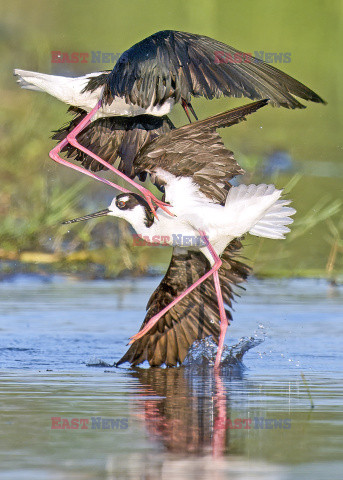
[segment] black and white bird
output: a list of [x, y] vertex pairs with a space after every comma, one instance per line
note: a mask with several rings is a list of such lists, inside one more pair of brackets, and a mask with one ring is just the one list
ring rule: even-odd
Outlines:
[[[197, 304], [193, 303], [194, 297], [179, 309], [176, 322], [166, 320], [166, 314], [192, 291], [212, 275], [217, 275], [219, 287], [216, 291], [220, 318], [220, 336], [218, 340], [217, 326], [212, 315], [202, 320], [200, 339], [211, 333], [219, 344], [215, 366], [219, 367], [227, 325], [227, 320], [218, 270], [222, 267], [221, 255], [229, 253], [231, 242], [248, 233], [261, 237], [276, 239], [282, 239], [290, 229], [286, 226], [294, 221], [289, 217], [295, 213], [294, 209], [288, 206], [290, 200], [279, 200], [282, 192], [271, 185], [241, 185], [237, 187], [231, 187], [224, 205], [214, 203], [203, 197], [197, 187], [192, 185], [188, 178], [184, 177], [180, 179], [173, 179], [166, 184], [166, 196], [174, 203], [170, 210], [176, 215], [172, 217], [164, 212], [160, 213], [158, 222], [153, 216], [147, 203], [140, 195], [131, 193], [117, 195], [108, 208], [99, 212], [65, 222], [67, 224], [102, 216], [109, 215], [124, 219], [129, 222], [140, 237], [148, 242], [174, 246], [174, 251], [172, 261], [166, 276], [148, 303], [148, 314], [139, 333], [131, 338], [132, 347], [117, 364], [127, 361], [136, 365], [147, 359], [151, 365], [165, 364], [172, 367], [183, 360], [189, 347], [200, 336], [193, 337], [194, 331], [199, 332], [201, 317], [190, 327], [192, 303], [196, 312], [201, 307], [210, 311], [214, 309], [213, 292], [209, 295], [199, 290], [196, 296]], [[186, 263], [189, 262], [189, 275], [193, 271], [197, 274], [200, 262], [200, 273], [190, 286], [185, 277], [187, 273]], [[231, 296], [230, 280], [226, 279], [224, 284], [228, 287]], [[171, 343], [166, 338], [172, 328]], [[183, 284], [180, 289], [180, 273], [185, 275], [182, 279]], [[166, 298], [174, 298], [166, 305]], [[187, 333], [193, 341], [188, 342]], [[178, 325], [178, 333], [173, 329]], [[179, 263], [183, 264], [179, 272]]]
[[[233, 258], [241, 245], [239, 239], [246, 233], [269, 238], [284, 238], [295, 210], [287, 206], [291, 202], [279, 199], [282, 192], [271, 185], [255, 185], [232, 187], [229, 182], [234, 176], [244, 173], [233, 157], [233, 153], [225, 148], [215, 129], [237, 123], [246, 115], [266, 105], [267, 101], [260, 101], [185, 126], [158, 137], [141, 150], [135, 159], [133, 166], [136, 172], [148, 172], [164, 190], [166, 201], [170, 203], [169, 209], [174, 216], [159, 211], [159, 222], [154, 217], [146, 201], [137, 194], [121, 194], [115, 197], [109, 208], [65, 223], [71, 223], [105, 215], [111, 215], [126, 219], [140, 236], [152, 243], [160, 242], [174, 247], [171, 263], [164, 279], [149, 301], [147, 315], [139, 332], [130, 341], [134, 343], [118, 364], [128, 361], [135, 366], [147, 359], [151, 365], [175, 365], [183, 361], [192, 342], [212, 334], [219, 346], [215, 366], [219, 365], [230, 312], [225, 310], [224, 302], [230, 307], [233, 294], [232, 286], [244, 280], [248, 276], [249, 268]], [[208, 281], [213, 274], [214, 285]]]
[[[156, 136], [172, 128], [172, 124], [166, 117], [176, 103], [181, 103], [190, 120], [189, 111], [197, 118], [191, 104], [192, 97], [217, 98], [221, 96], [257, 99], [269, 98], [271, 105], [289, 108], [305, 108], [295, 97], [318, 103], [325, 103], [316, 93], [298, 81], [269, 64], [253, 57], [246, 58], [245, 54], [223, 43], [205, 36], [170, 30], [155, 33], [136, 44], [122, 54], [112, 71], [96, 72], [74, 78], [45, 74], [17, 69], [14, 73], [20, 86], [25, 89], [46, 92], [71, 106], [70, 111], [77, 116], [67, 126], [59, 129], [53, 138], [63, 141], [69, 136], [69, 142], [65, 142], [60, 150], [82, 162], [85, 167], [95, 171], [108, 167], [92, 160], [92, 153], [96, 154], [109, 164], [113, 164], [117, 156], [122, 159], [118, 170], [128, 176], [134, 158], [140, 148]], [[85, 117], [87, 113], [91, 114], [82, 126], [88, 130], [76, 140], [71, 132]], [[236, 58], [237, 54], [241, 58], [240, 62], [222, 60], [226, 58]]]
[[[13, 70], [20, 86], [27, 89], [46, 92], [64, 102], [90, 113], [100, 99], [103, 103], [94, 116], [94, 120], [98, 118], [118, 115], [131, 116], [146, 114], [157, 116], [168, 115], [176, 103], [181, 103], [186, 110], [193, 97], [203, 96], [208, 99], [218, 98], [223, 95], [230, 97], [246, 97], [253, 99], [269, 98], [272, 105], [290, 108], [305, 108], [295, 97], [319, 103], [325, 103], [315, 92], [280, 70], [252, 56], [247, 57], [244, 53], [219, 41], [205, 36], [172, 30], [164, 30], [156, 33], [142, 40], [123, 53], [118, 60], [112, 71], [95, 72], [76, 78], [51, 75], [17, 69]], [[236, 58], [237, 54], [242, 61], [223, 60]]]

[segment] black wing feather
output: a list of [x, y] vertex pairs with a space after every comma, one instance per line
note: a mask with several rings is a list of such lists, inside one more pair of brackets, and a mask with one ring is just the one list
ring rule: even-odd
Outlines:
[[233, 153], [225, 147], [220, 136], [215, 129], [233, 125], [245, 119], [246, 115], [253, 113], [267, 104], [269, 100], [260, 100], [205, 119], [192, 123], [171, 131], [162, 136], [156, 138], [140, 150], [134, 161], [134, 169], [137, 175], [141, 172], [150, 172], [155, 182], [154, 173], [157, 169], [162, 169], [175, 176], [191, 177], [194, 183], [198, 185], [201, 192], [209, 198], [220, 203], [226, 202], [228, 183], [235, 176], [245, 173], [235, 160]]
[[[121, 159], [118, 169], [130, 177], [134, 177], [134, 172], [132, 166], [134, 158], [142, 147], [158, 136], [163, 134], [174, 128], [172, 122], [166, 117], [157, 117], [149, 115], [141, 115], [133, 117], [125, 117], [121, 116], [101, 118], [93, 122], [77, 135], [78, 142], [88, 149], [102, 158], [110, 164], [114, 164], [118, 157]], [[61, 150], [67, 154], [67, 157], [71, 157], [80, 162], [86, 168], [95, 172], [108, 169], [92, 158], [68, 144]], [[60, 143], [74, 129], [85, 116], [86, 112], [80, 109], [73, 107], [68, 109], [76, 114], [75, 118], [55, 132], [52, 138]]]
[[[182, 98], [189, 102], [192, 96], [204, 96], [209, 99], [222, 96], [239, 97], [245, 96], [251, 99], [269, 98], [272, 105], [290, 108], [305, 108], [293, 95], [309, 101], [325, 103], [315, 92], [282, 71], [254, 57], [247, 61], [242, 52], [209, 37], [177, 31], [167, 30], [158, 32], [136, 44], [124, 53], [120, 58], [108, 78], [109, 87], [105, 94], [105, 101], [111, 102], [114, 95], [124, 97], [126, 101], [146, 108], [153, 104], [162, 104], [172, 96], [178, 103]], [[238, 54], [245, 60], [240, 62], [218, 63], [218, 51], [233, 59]]]
[[[218, 344], [220, 334], [218, 305], [212, 276], [210, 277], [167, 312], [147, 334], [133, 344], [119, 361], [117, 365], [128, 362], [135, 366], [147, 360], [151, 366], [159, 366], [163, 364], [174, 366], [183, 362], [191, 345], [196, 341], [211, 335]], [[210, 266], [209, 262], [201, 252], [190, 251], [185, 254], [179, 254], [174, 251], [169, 267], [162, 281], [151, 297], [147, 306], [147, 314], [141, 327], [141, 330], [148, 321], [209, 270]], [[219, 276], [224, 302], [231, 309], [234, 295], [234, 287], [245, 281], [250, 272], [250, 268], [234, 258], [241, 247], [240, 241], [234, 240], [227, 247], [221, 257], [223, 263], [219, 270]], [[230, 311], [227, 307], [226, 312], [229, 320], [233, 319]]]

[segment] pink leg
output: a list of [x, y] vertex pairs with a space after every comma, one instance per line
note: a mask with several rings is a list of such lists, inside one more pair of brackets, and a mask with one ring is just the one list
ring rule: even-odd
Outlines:
[[219, 458], [223, 456], [225, 448], [226, 433], [227, 425], [226, 398], [224, 386], [220, 377], [218, 370], [214, 370], [214, 375], [216, 387], [216, 393], [214, 397], [214, 404], [216, 411], [216, 416], [214, 419], [213, 429], [212, 446], [212, 453], [214, 458]]
[[182, 106], [187, 116], [190, 123], [192, 123], [192, 122], [188, 109], [189, 108], [194, 117], [197, 122], [198, 120], [198, 118], [193, 108], [193, 107], [190, 102], [188, 104], [182, 97], [181, 102]]
[[140, 185], [130, 178], [97, 155], [92, 152], [88, 149], [83, 146], [76, 140], [76, 136], [85, 128], [90, 124], [92, 116], [93, 116], [101, 105], [101, 102], [99, 102], [96, 109], [92, 115], [88, 114], [67, 137], [67, 141], [76, 148], [80, 150], [94, 159], [125, 180], [132, 185], [142, 193], [146, 199], [153, 213], [157, 217], [155, 210], [153, 206], [152, 201], [169, 215], [174, 216], [165, 206], [168, 205], [158, 199], [147, 189]]
[[183, 108], [185, 112], [190, 123], [192, 123], [192, 121], [189, 113], [188, 108], [187, 102], [183, 99], [182, 98], [181, 103]]
[[219, 309], [220, 315], [220, 334], [217, 352], [214, 368], [217, 369], [219, 368], [223, 349], [226, 331], [228, 326], [228, 322], [223, 301], [218, 272], [217, 270], [213, 275], [215, 287], [217, 295]]
[[[223, 349], [226, 331], [228, 326], [228, 322], [226, 314], [221, 290], [219, 276], [217, 269], [213, 274], [214, 283], [217, 296], [219, 310], [220, 316], [220, 335], [218, 345], [217, 353], [214, 367], [216, 371], [219, 367]], [[201, 233], [212, 256], [215, 261], [219, 258], [212, 246], [209, 242], [204, 232], [199, 232]]]
[[[160, 318], [176, 304], [205, 280], [210, 276], [218, 271], [222, 263], [220, 259], [209, 242], [204, 232], [199, 230], [200, 235], [202, 236], [215, 262], [212, 268], [205, 274], [176, 298], [166, 307], [157, 314], [151, 318], [142, 330], [141, 330], [135, 335], [130, 338], [130, 345], [143, 336], [157, 323]], [[219, 304], [219, 298], [218, 301]]]
[[[91, 172], [64, 159], [59, 156], [59, 154], [64, 147], [69, 143], [66, 138], [52, 149], [49, 153], [50, 158], [51, 158], [58, 163], [73, 169], [93, 178], [105, 184], [115, 188], [125, 193], [130, 193], [130, 191], [107, 180], [103, 178], [98, 176]], [[100, 101], [95, 108], [87, 115], [83, 121], [88, 120], [93, 116], [100, 107]]]

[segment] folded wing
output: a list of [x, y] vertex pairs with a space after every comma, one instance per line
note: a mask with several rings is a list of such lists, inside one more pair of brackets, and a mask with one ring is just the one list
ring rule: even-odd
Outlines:
[[[208, 278], [167, 312], [149, 332], [149, 334], [134, 342], [117, 364], [129, 362], [133, 365], [138, 365], [147, 360], [151, 366], [159, 366], [164, 364], [168, 366], [175, 366], [182, 363], [186, 356], [189, 349], [193, 342], [212, 335], [217, 344], [220, 332], [218, 305], [212, 277]], [[162, 281], [149, 300], [147, 307], [147, 314], [141, 327], [141, 330], [151, 318], [169, 304], [187, 288], [208, 271], [210, 267], [209, 263], [201, 252], [190, 251], [185, 254], [180, 254], [175, 249], [168, 269]], [[233, 288], [247, 279], [251, 269], [234, 257], [242, 245], [237, 239], [228, 245], [221, 258], [223, 263], [219, 271], [220, 282], [224, 301], [227, 306], [231, 308], [234, 293]], [[231, 312], [227, 309], [227, 317], [231, 320]]]
[[[76, 136], [79, 143], [109, 163], [114, 164], [119, 157], [121, 160], [118, 169], [130, 177], [134, 177], [134, 172], [132, 166], [134, 158], [142, 147], [158, 136], [168, 132], [175, 127], [168, 117], [158, 117], [150, 115], [139, 115], [141, 116], [129, 117], [120, 116], [110, 117], [104, 117], [92, 122]], [[83, 152], [68, 143], [61, 151], [66, 153], [68, 158], [73, 158], [78, 161], [87, 169], [94, 171], [107, 170], [104, 166]], [[72, 107], [68, 110], [77, 114], [67, 125], [66, 125], [57, 130], [52, 137], [55, 140], [60, 141], [64, 140], [86, 115], [85, 111]]]

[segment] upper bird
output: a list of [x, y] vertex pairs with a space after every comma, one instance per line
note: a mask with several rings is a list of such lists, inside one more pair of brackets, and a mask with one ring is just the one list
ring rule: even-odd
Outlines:
[[[134, 159], [142, 147], [158, 136], [173, 129], [173, 125], [166, 116], [171, 110], [175, 103], [181, 103], [189, 119], [191, 111], [197, 120], [190, 98], [202, 96], [209, 99], [222, 96], [235, 97], [245, 96], [251, 99], [268, 99], [272, 105], [290, 108], [305, 108], [295, 97], [319, 103], [325, 103], [315, 92], [293, 78], [274, 67], [218, 41], [205, 36], [169, 30], [156, 33], [136, 44], [122, 54], [112, 71], [97, 72], [74, 78], [49, 75], [16, 69], [15, 73], [22, 88], [46, 92], [67, 103], [78, 116], [67, 125], [58, 130], [54, 137], [61, 142], [48, 154], [55, 161], [80, 171], [80, 167], [60, 158], [60, 152], [67, 152], [67, 156], [74, 156], [87, 169], [95, 171], [105, 169], [110, 169], [142, 192], [154, 212], [153, 202], [166, 211], [166, 207], [150, 192], [135, 182], [130, 176]], [[85, 173], [103, 182], [110, 183], [89, 172]], [[119, 156], [121, 161], [117, 169], [112, 166]]]
[[[151, 35], [133, 46], [121, 55], [112, 71], [97, 72], [74, 78], [49, 75], [17, 69], [13, 72], [18, 78], [18, 82], [22, 88], [46, 92], [66, 103], [89, 112], [101, 99], [102, 105], [93, 118], [121, 115], [132, 116], [147, 114], [158, 116], [168, 115], [175, 103], [181, 103], [186, 111], [192, 97], [204, 96], [209, 99], [217, 98], [222, 95], [230, 97], [247, 97], [251, 99], [269, 98], [271, 104], [288, 108], [305, 108], [294, 96], [318, 103], [325, 103], [316, 93], [298, 81], [269, 64], [216, 40], [205, 36], [178, 31], [166, 30]], [[237, 57], [242, 61], [233, 61]]]
[[165, 30], [156, 33], [137, 43], [121, 55], [112, 71], [97, 72], [74, 78], [50, 75], [17, 69], [13, 72], [18, 78], [19, 85], [23, 88], [46, 92], [66, 103], [89, 112], [102, 99], [101, 106], [94, 116], [94, 120], [100, 117], [121, 115], [134, 116], [145, 114], [159, 116], [168, 115], [175, 103], [181, 103], [186, 112], [191, 108], [191, 97], [203, 96], [209, 99], [217, 98], [222, 95], [230, 97], [247, 97], [251, 99], [269, 98], [271, 104], [288, 108], [305, 108], [294, 96], [318, 103], [325, 103], [316, 93], [298, 81], [269, 64], [214, 39], [202, 35], [170, 30]]

